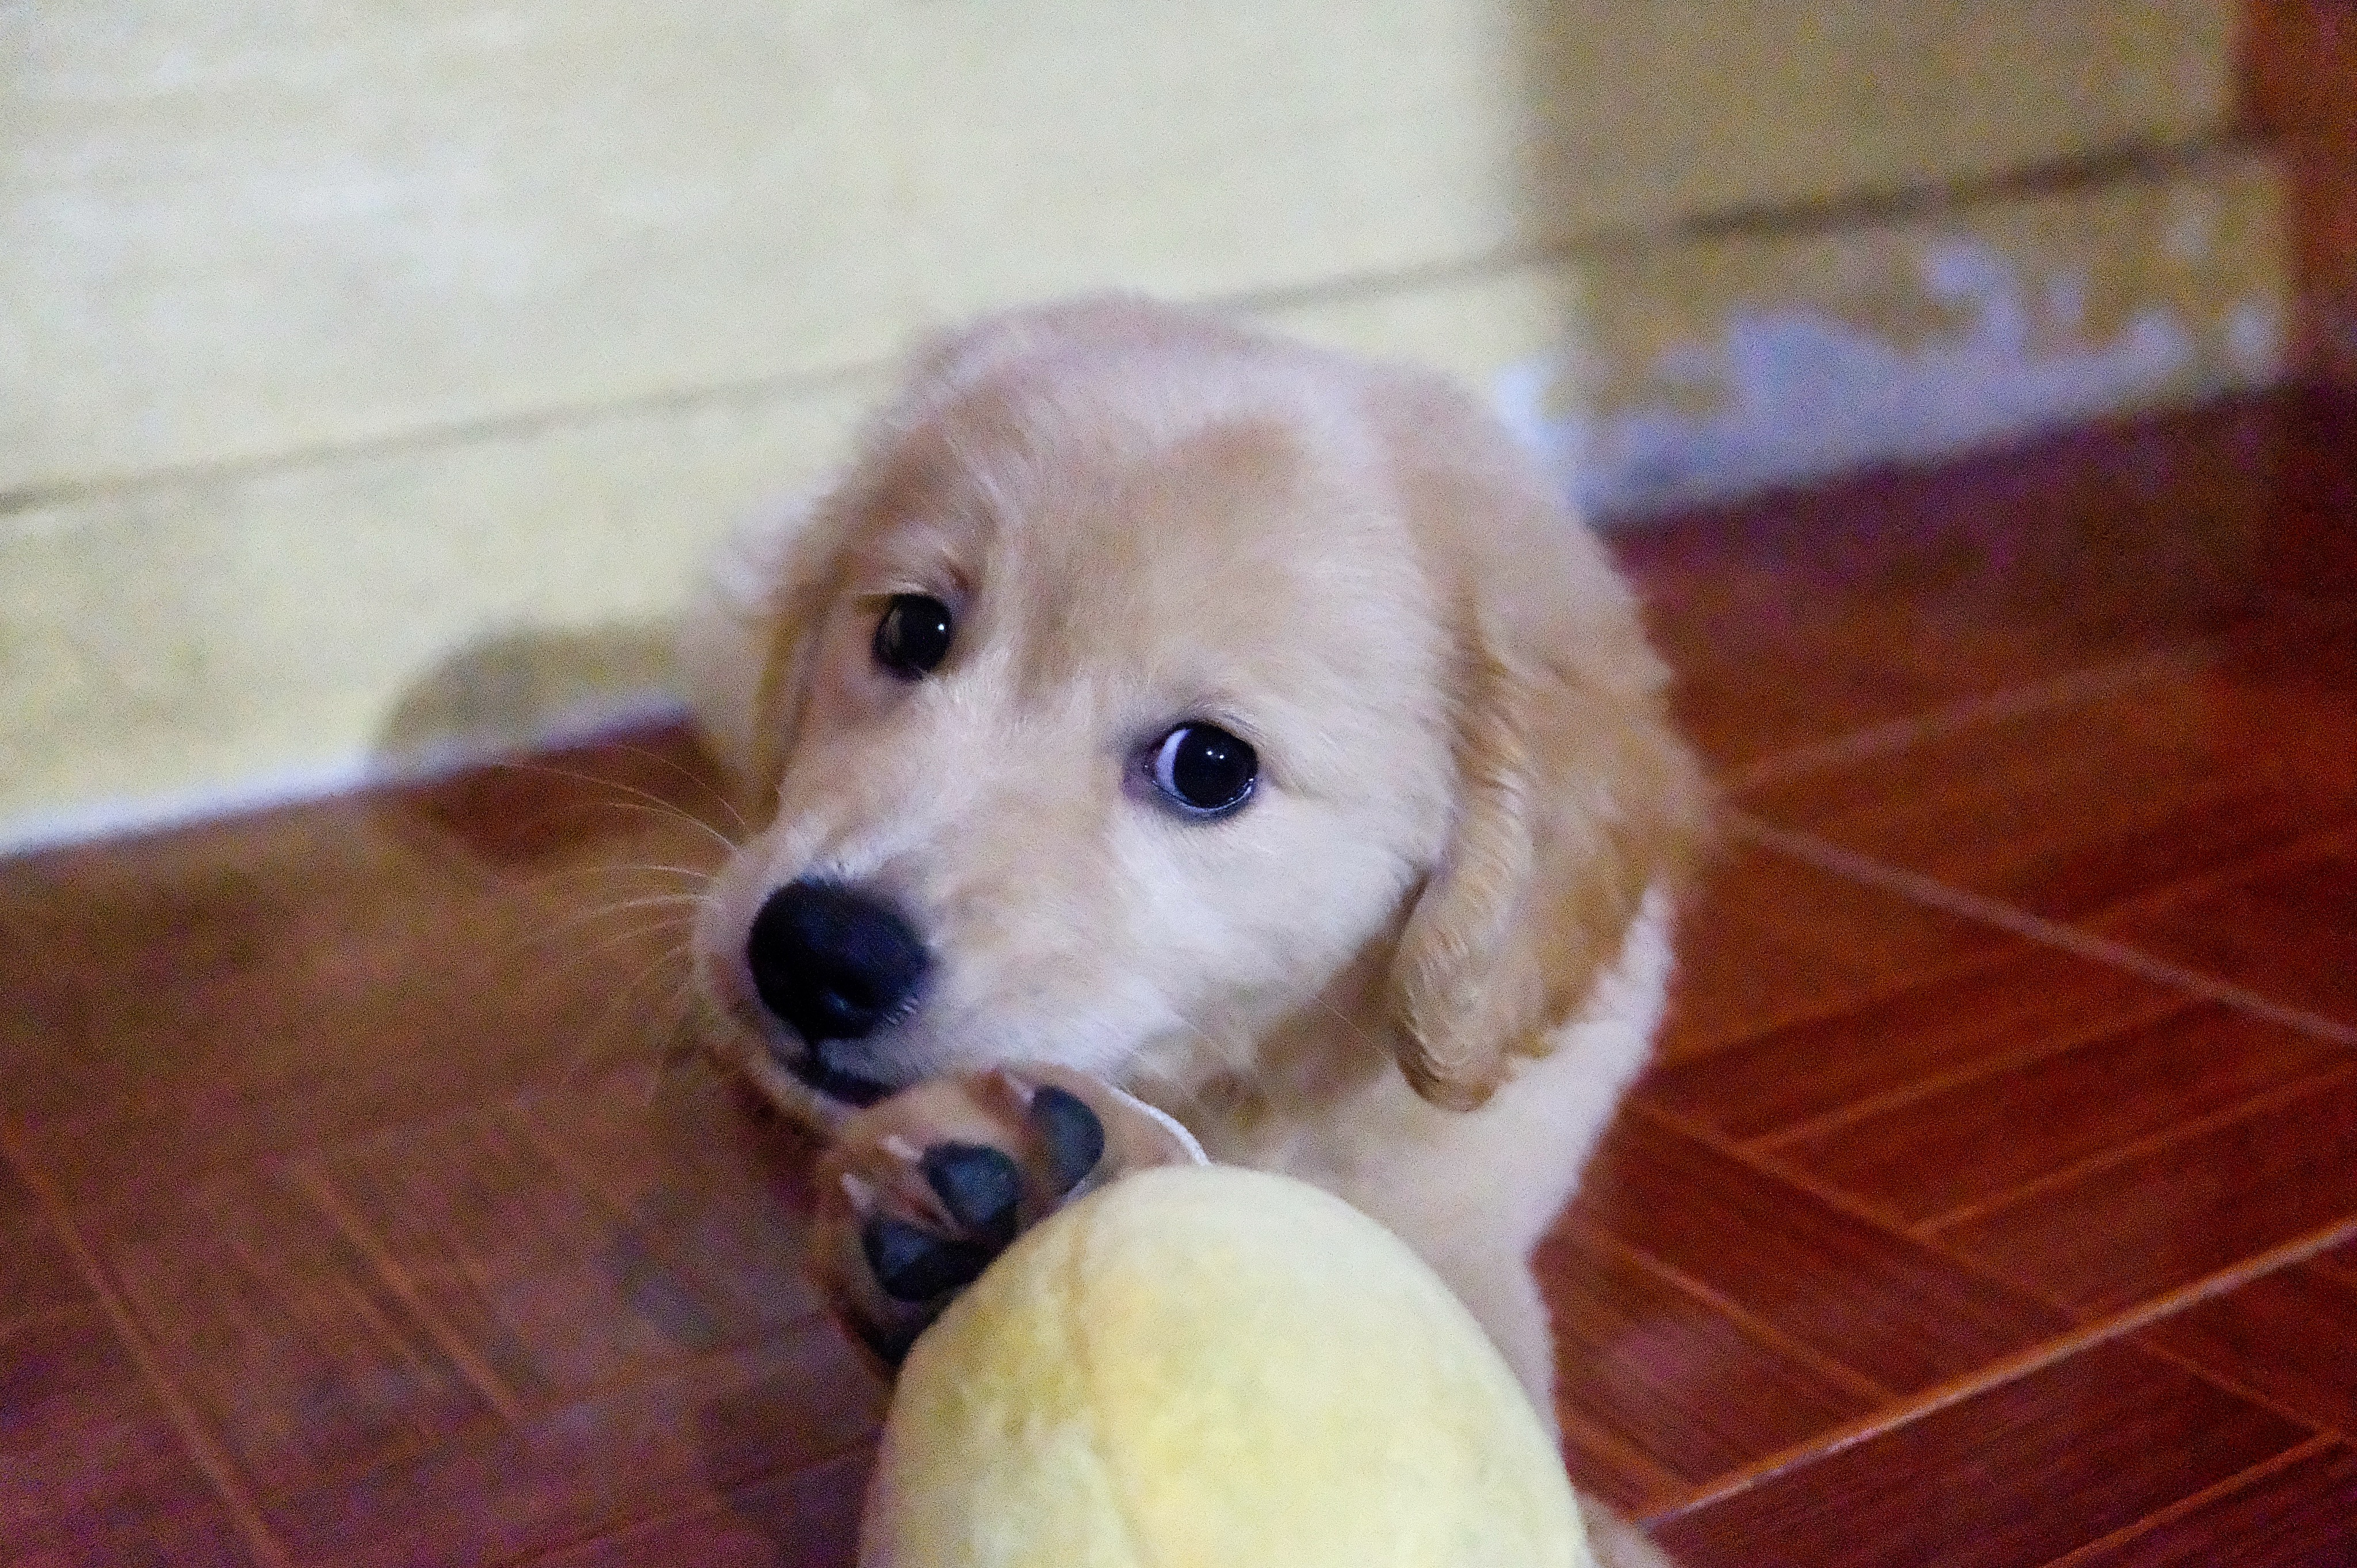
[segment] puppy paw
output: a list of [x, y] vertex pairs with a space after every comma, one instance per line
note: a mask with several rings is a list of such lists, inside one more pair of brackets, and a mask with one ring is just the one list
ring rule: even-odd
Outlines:
[[1101, 1081], [1063, 1069], [1007, 1069], [920, 1083], [844, 1122], [819, 1166], [818, 1211], [811, 1240], [810, 1265], [837, 1317], [888, 1367], [897, 1367], [921, 1331], [1021, 1232], [1088, 1191], [1135, 1168], [1204, 1161], [1200, 1148], [1175, 1122]]

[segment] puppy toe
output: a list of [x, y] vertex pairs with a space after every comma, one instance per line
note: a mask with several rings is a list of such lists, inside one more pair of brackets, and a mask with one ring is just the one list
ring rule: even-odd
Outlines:
[[941, 1236], [897, 1219], [878, 1216], [861, 1228], [862, 1251], [876, 1283], [893, 1301], [909, 1305], [926, 1304], [972, 1282], [1004, 1246]]
[[1104, 1122], [1084, 1101], [1063, 1088], [1051, 1084], [1039, 1088], [1032, 1097], [1026, 1114], [1041, 1141], [1049, 1185], [1058, 1198], [1069, 1194], [1100, 1165], [1106, 1148]]
[[953, 1220], [978, 1243], [996, 1251], [1012, 1241], [1018, 1229], [1023, 1184], [1022, 1173], [1014, 1157], [996, 1146], [949, 1141], [924, 1150], [920, 1161], [927, 1180]]
[[1163, 1165], [1204, 1163], [1205, 1154], [1190, 1134], [1170, 1116], [1100, 1079], [1062, 1068], [1028, 1066], [996, 1069], [990, 1077], [994, 1093], [1008, 1104], [1027, 1134], [1025, 1157], [1034, 1181], [1049, 1193], [1053, 1206], [1127, 1173]]

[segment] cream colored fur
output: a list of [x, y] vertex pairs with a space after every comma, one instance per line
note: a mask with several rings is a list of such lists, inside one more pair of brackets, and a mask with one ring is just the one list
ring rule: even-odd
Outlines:
[[[831, 492], [750, 528], [723, 558], [686, 650], [701, 721], [763, 823], [716, 880], [698, 920], [698, 965], [729, 1054], [789, 1110], [825, 1125], [845, 1111], [785, 1071], [799, 1047], [755, 1000], [743, 955], [748, 924], [771, 889], [815, 875], [876, 886], [907, 910], [936, 960], [920, 1007], [871, 1042], [874, 1070], [894, 1082], [1035, 1059], [1104, 1075], [1180, 1118], [1216, 1158], [1297, 1175], [1342, 1195], [1396, 1230], [1450, 1281], [1551, 1414], [1552, 1337], [1527, 1262], [1649, 1048], [1668, 973], [1674, 895], [1705, 814], [1702, 785], [1663, 713], [1664, 673], [1599, 542], [1561, 510], [1538, 470], [1471, 399], [1419, 374], [1321, 353], [1139, 301], [1099, 299], [998, 317], [928, 352]], [[1225, 821], [1183, 822], [1138, 787], [1137, 750], [1180, 719], [1213, 719], [1255, 745], [1264, 773], [1256, 798]], [[959, 614], [949, 661], [913, 684], [875, 670], [868, 643], [884, 602], [904, 591], [943, 597]]]

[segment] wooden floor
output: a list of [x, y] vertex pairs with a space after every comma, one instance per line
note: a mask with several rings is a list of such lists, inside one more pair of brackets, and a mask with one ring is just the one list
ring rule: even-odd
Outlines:
[[[1650, 1519], [1691, 1564], [2352, 1564], [2357, 1541], [2357, 410], [2290, 400], [2074, 435], [1921, 478], [1882, 478], [1680, 521], [1628, 546], [1736, 811], [1718, 871], [1695, 914], [1666, 1051], [1542, 1257], [1567, 1369], [1561, 1402], [1577, 1478]], [[0, 867], [0, 1563], [844, 1563], [878, 1401], [795, 1272], [804, 1148], [694, 1062], [664, 1059], [680, 1009], [679, 900], [718, 845], [658, 800], [717, 823], [676, 735], [553, 763]]]

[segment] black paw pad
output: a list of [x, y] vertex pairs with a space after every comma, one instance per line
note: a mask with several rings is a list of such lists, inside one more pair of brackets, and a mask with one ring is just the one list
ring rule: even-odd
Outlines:
[[1063, 1089], [1051, 1085], [1039, 1088], [1029, 1107], [1029, 1117], [1045, 1142], [1054, 1192], [1059, 1197], [1071, 1191], [1098, 1165], [1105, 1148], [1105, 1133], [1102, 1122], [1084, 1101]]
[[974, 1243], [952, 1240], [895, 1219], [878, 1218], [868, 1222], [862, 1230], [862, 1249], [876, 1281], [888, 1297], [905, 1303], [925, 1302], [973, 1282], [994, 1257], [996, 1250]]
[[929, 1183], [958, 1224], [974, 1234], [974, 1240], [995, 1251], [1005, 1248], [1017, 1235], [1022, 1183], [1020, 1171], [1011, 1155], [987, 1145], [945, 1143], [926, 1149], [920, 1163]]

